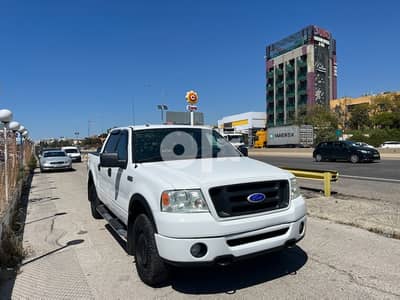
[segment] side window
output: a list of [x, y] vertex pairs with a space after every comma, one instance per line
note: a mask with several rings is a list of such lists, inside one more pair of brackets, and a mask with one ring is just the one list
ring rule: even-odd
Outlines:
[[116, 152], [116, 147], [118, 143], [119, 138], [120, 136], [118, 131], [111, 133], [111, 134], [106, 144], [103, 152], [106, 153], [112, 153]]
[[128, 133], [126, 130], [122, 130], [119, 136], [119, 141], [117, 146], [116, 151], [118, 154], [118, 159], [123, 160], [128, 160], [128, 154], [127, 150], [128, 146]]
[[334, 146], [336, 149], [341, 149], [342, 147], [342, 143], [338, 142], [336, 142], [335, 141]]

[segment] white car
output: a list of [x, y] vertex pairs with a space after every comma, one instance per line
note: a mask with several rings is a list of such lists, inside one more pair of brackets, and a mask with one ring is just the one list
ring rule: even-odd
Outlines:
[[39, 163], [41, 172], [52, 170], [72, 170], [72, 160], [64, 151], [60, 150], [49, 150], [47, 151], [43, 151], [41, 155], [40, 156]]
[[71, 156], [72, 161], [77, 162], [81, 162], [81, 154], [78, 147], [72, 146], [64, 146], [66, 147], [62, 147], [61, 150], [65, 151], [70, 158]]
[[306, 206], [294, 176], [289, 172], [245, 156], [215, 131], [209, 128], [196, 126], [150, 125], [115, 128], [109, 134], [100, 153], [89, 153], [88, 168], [88, 197], [93, 218], [104, 218], [117, 233], [126, 240], [128, 253], [135, 256], [136, 269], [142, 281], [151, 286], [157, 286], [168, 279], [168, 264], [185, 266], [190, 265], [212, 264], [225, 265], [252, 255], [279, 250], [293, 246], [305, 236], [306, 220]]
[[398, 141], [387, 141], [380, 145], [382, 146], [379, 147], [384, 148], [400, 148], [400, 142]]

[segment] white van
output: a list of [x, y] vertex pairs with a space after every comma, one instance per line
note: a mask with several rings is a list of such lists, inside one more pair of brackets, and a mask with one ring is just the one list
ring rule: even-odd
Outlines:
[[62, 147], [61, 150], [65, 151], [70, 158], [71, 156], [72, 161], [79, 162], [81, 162], [81, 154], [78, 147], [72, 146], [65, 146], [67, 147]]

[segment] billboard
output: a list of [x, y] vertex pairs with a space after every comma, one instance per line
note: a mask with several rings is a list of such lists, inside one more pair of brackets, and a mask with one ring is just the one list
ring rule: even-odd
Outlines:
[[[184, 125], [190, 125], [190, 112], [181, 112], [167, 111], [166, 114], [166, 120], [167, 124]], [[204, 125], [204, 116], [202, 112], [194, 112], [194, 125]]]

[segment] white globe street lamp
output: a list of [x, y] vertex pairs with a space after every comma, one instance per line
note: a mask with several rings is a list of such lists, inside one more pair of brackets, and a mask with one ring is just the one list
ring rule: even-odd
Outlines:
[[11, 121], [8, 125], [8, 128], [15, 132], [19, 131], [19, 130], [21, 126], [19, 122], [15, 121]]
[[13, 115], [11, 111], [7, 109], [1, 109], [0, 112], [0, 121], [4, 123], [5, 124], [7, 124], [12, 121], [12, 119]]
[[5, 198], [7, 204], [8, 202], [8, 163], [7, 142], [7, 126], [12, 120], [13, 115], [11, 111], [7, 109], [4, 109], [0, 110], [0, 120], [4, 125], [3, 131], [4, 133], [4, 159], [5, 185]]

